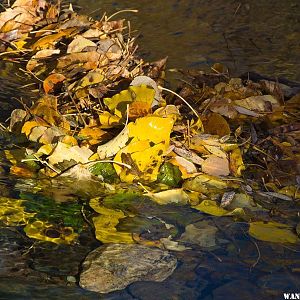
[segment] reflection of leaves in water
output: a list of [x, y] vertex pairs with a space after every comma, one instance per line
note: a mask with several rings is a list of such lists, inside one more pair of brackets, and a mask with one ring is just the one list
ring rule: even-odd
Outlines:
[[64, 226], [68, 226], [73, 227], [76, 231], [80, 231], [83, 225], [83, 222], [81, 214], [81, 205], [76, 202], [67, 203], [63, 203], [57, 204], [54, 200], [41, 195], [32, 194], [28, 193], [21, 193], [20, 196], [23, 199], [28, 201], [24, 201], [24, 205], [28, 211], [36, 213], [36, 219], [40, 220], [44, 220], [54, 224], [64, 224]]
[[24, 230], [28, 237], [37, 239], [39, 240], [52, 242], [58, 244], [68, 244], [73, 242], [78, 236], [78, 234], [74, 233], [74, 229], [71, 227], [66, 227], [58, 225], [54, 225], [47, 222], [39, 221], [35, 221], [31, 223], [30, 223], [25, 226]]
[[25, 211], [24, 204], [25, 201], [11, 198], [1, 197], [0, 198], [0, 221], [4, 223], [5, 225], [10, 226], [23, 225], [29, 223], [27, 222], [37, 214], [35, 213], [30, 213]]

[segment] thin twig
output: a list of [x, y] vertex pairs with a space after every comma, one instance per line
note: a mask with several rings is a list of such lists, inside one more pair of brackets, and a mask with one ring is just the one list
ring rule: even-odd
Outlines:
[[130, 9], [125, 9], [127, 10], [122, 10], [118, 11], [107, 18], [106, 19], [105, 21], [107, 22], [108, 21], [112, 18], [118, 14], [126, 12], [129, 12], [138, 13], [138, 10], [134, 9], [136, 10]]
[[196, 110], [181, 96], [175, 92], [167, 88], [166, 88], [159, 86], [157, 87], [161, 90], [166, 91], [173, 94], [181, 99], [192, 111], [199, 119], [200, 117]]

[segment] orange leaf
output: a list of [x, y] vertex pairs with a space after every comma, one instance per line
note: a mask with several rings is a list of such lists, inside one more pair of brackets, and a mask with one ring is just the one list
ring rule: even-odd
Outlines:
[[55, 74], [51, 74], [44, 80], [43, 85], [44, 90], [47, 95], [50, 92], [54, 92], [55, 87], [60, 83], [61, 83], [65, 80], [65, 76], [61, 74], [57, 73], [53, 73]]
[[31, 171], [26, 168], [17, 166], [12, 166], [10, 169], [10, 173], [18, 176], [29, 178], [31, 178], [35, 176], [35, 173]]

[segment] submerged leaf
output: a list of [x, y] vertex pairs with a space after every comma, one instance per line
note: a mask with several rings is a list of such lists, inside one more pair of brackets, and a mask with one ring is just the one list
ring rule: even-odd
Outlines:
[[193, 207], [193, 208], [205, 213], [216, 216], [223, 216], [229, 213], [228, 212], [228, 211], [222, 208], [217, 205], [216, 201], [208, 200], [203, 200], [201, 203], [196, 206]]
[[252, 222], [250, 223], [249, 232], [250, 235], [259, 240], [261, 240], [276, 243], [299, 243], [300, 241], [296, 234], [293, 233], [292, 228], [288, 225], [275, 222], [263, 222], [260, 221], [256, 222]]

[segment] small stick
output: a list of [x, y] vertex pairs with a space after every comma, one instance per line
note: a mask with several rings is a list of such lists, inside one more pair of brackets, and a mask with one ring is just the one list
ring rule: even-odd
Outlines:
[[199, 119], [200, 117], [196, 110], [181, 96], [175, 92], [169, 89], [159, 86], [158, 87], [159, 89], [165, 91], [166, 91], [173, 94], [181, 99], [192, 111]]
[[131, 12], [136, 13], [139, 11], [137, 10], [125, 9], [127, 10], [122, 10], [115, 13], [110, 16], [105, 20], [106, 22], [110, 20], [112, 18], [118, 14], [125, 12]]

